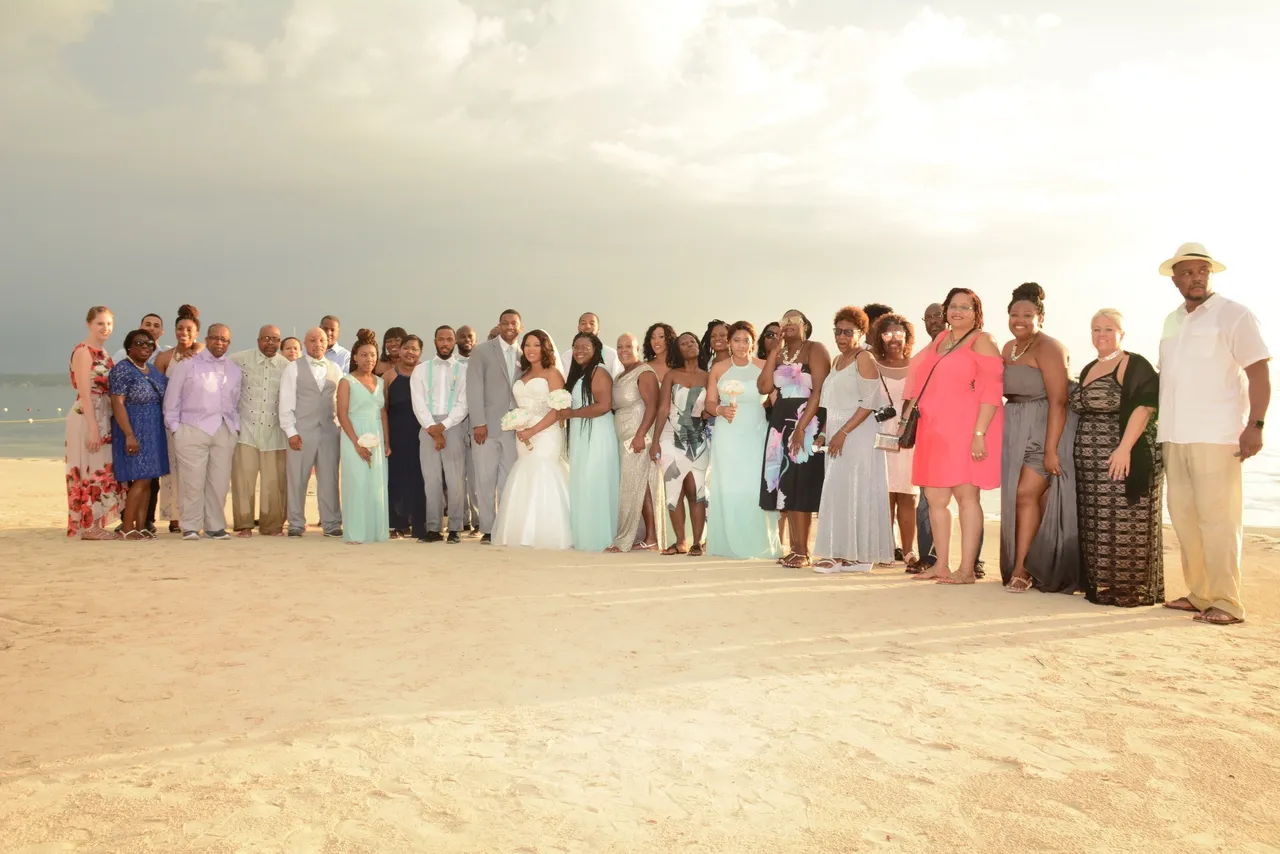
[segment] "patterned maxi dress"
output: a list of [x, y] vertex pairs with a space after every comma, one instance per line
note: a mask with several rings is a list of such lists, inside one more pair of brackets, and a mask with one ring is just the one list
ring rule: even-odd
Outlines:
[[794, 458], [789, 452], [789, 443], [795, 428], [807, 407], [819, 403], [811, 398], [813, 385], [807, 364], [784, 364], [777, 367], [774, 374], [774, 382], [779, 395], [769, 414], [769, 430], [765, 449], [763, 475], [760, 493], [760, 507], [766, 510], [818, 512], [822, 494], [825, 464], [824, 455], [813, 453], [813, 442], [825, 419], [825, 413], [821, 407], [807, 425], [800, 451]]
[[706, 419], [693, 413], [701, 413], [705, 402], [706, 389], [701, 387], [691, 389], [673, 382], [668, 418], [661, 435], [661, 459], [668, 509], [674, 509], [678, 504], [686, 476], [692, 474], [695, 488], [695, 500], [700, 504], [707, 504], [707, 490], [706, 481], [710, 458]]
[[[90, 370], [91, 387], [89, 392], [94, 418], [102, 444], [98, 451], [90, 451], [86, 443], [90, 435], [90, 427], [84, 415], [78, 396], [67, 417], [65, 435], [65, 472], [69, 507], [67, 537], [73, 537], [92, 528], [104, 528], [119, 520], [123, 502], [123, 489], [115, 479], [112, 452], [109, 376], [113, 363], [105, 351], [89, 347], [82, 342], [73, 350], [72, 358], [81, 347], [89, 350], [93, 360]], [[71, 384], [76, 389], [76, 377], [71, 371]]]
[[[1097, 604], [1132, 607], [1153, 605], [1164, 601], [1162, 522], [1163, 459], [1160, 446], [1155, 440], [1157, 418], [1153, 415], [1131, 453], [1131, 465], [1138, 468], [1140, 455], [1148, 456], [1143, 462], [1150, 466], [1149, 484], [1135, 494], [1129, 496], [1126, 481], [1112, 481], [1109, 472], [1109, 456], [1118, 446], [1123, 432], [1120, 419], [1122, 387], [1114, 371], [1085, 385], [1074, 385], [1069, 396], [1069, 407], [1079, 415], [1074, 451], [1077, 486], [1077, 505], [1086, 599]], [[1157, 399], [1153, 393], [1147, 403], [1153, 407]], [[1131, 357], [1130, 372], [1139, 357]]]

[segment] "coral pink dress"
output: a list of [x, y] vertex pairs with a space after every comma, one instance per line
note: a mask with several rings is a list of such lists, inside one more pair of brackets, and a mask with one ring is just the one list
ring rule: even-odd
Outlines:
[[[945, 336], [941, 336], [914, 357], [907, 381], [905, 398], [918, 401], [919, 415], [911, 481], [919, 487], [948, 488], [964, 484], [973, 484], [984, 490], [998, 489], [1001, 484], [1001, 453], [1003, 441], [1003, 360], [998, 356], [984, 356], [973, 352], [973, 339], [941, 357], [936, 350]], [[972, 460], [971, 447], [980, 407], [984, 403], [996, 406], [996, 413], [985, 433], [986, 459], [979, 461]], [[920, 392], [932, 370], [932, 377], [920, 398]]]

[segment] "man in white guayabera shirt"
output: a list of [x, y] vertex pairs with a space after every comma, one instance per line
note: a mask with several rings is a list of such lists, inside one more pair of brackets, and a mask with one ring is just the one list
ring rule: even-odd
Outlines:
[[1269, 355], [1257, 317], [1244, 306], [1213, 292], [1211, 276], [1227, 269], [1199, 243], [1186, 243], [1158, 269], [1161, 275], [1171, 276], [1184, 301], [1165, 321], [1160, 348], [1160, 383], [1158, 437], [1164, 452], [1169, 513], [1181, 547], [1183, 573], [1190, 592], [1164, 607], [1196, 613], [1194, 619], [1205, 624], [1228, 625], [1242, 622], [1246, 613], [1241, 599], [1242, 495], [1242, 463], [1262, 450], [1264, 421], [1270, 398]]
[[340, 431], [336, 415], [336, 390], [343, 373], [337, 364], [324, 357], [330, 338], [324, 329], [316, 327], [307, 331], [304, 340], [305, 355], [287, 366], [281, 375], [279, 388], [280, 426], [288, 438], [286, 464], [288, 537], [301, 537], [305, 529], [305, 502], [311, 470], [315, 471], [317, 497], [323, 534], [327, 537], [342, 537], [339, 485]]
[[465, 477], [466, 435], [469, 429], [466, 380], [467, 365], [454, 358], [455, 332], [450, 326], [440, 326], [434, 336], [435, 356], [417, 365], [410, 378], [411, 398], [414, 413], [424, 432], [419, 437], [420, 457], [426, 500], [426, 520], [424, 542], [439, 542], [442, 538], [445, 492], [448, 499], [449, 544], [459, 544], [466, 499]]

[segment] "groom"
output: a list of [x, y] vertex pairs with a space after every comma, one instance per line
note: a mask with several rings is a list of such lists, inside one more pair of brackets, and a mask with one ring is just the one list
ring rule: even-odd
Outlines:
[[516, 461], [515, 434], [500, 429], [502, 416], [515, 406], [513, 383], [521, 377], [518, 339], [523, 328], [519, 311], [508, 309], [501, 313], [498, 326], [498, 335], [473, 349], [466, 369], [466, 393], [474, 439], [471, 450], [474, 464], [480, 529], [483, 534], [481, 544], [491, 544], [491, 535], [495, 520], [497, 495], [503, 491], [508, 476]]

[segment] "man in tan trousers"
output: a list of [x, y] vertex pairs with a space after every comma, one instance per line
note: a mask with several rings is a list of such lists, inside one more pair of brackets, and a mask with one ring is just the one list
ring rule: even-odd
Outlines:
[[1164, 607], [1195, 613], [1194, 620], [1215, 626], [1241, 623], [1246, 615], [1241, 595], [1242, 503], [1242, 463], [1262, 450], [1264, 424], [1270, 396], [1269, 355], [1257, 317], [1244, 306], [1213, 292], [1211, 276], [1227, 269], [1200, 244], [1188, 242], [1159, 267], [1160, 275], [1171, 276], [1183, 299], [1183, 304], [1166, 318], [1160, 348], [1160, 400], [1158, 434], [1164, 452], [1169, 513], [1181, 547], [1183, 573], [1190, 592]]
[[[238, 537], [251, 537], [257, 517], [262, 535], [282, 536], [286, 513], [286, 457], [287, 439], [279, 422], [280, 378], [289, 361], [280, 353], [281, 333], [278, 327], [268, 324], [260, 329], [256, 348], [232, 354], [229, 358], [242, 368], [242, 382], [238, 408], [240, 431], [232, 462], [232, 481], [233, 527]], [[255, 487], [260, 493], [259, 515], [255, 515]]]

